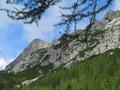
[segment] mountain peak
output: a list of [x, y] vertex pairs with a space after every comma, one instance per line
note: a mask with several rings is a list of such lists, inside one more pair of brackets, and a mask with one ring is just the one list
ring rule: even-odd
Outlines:
[[28, 48], [34, 49], [31, 51], [35, 50], [45, 48], [50, 46], [50, 43], [46, 41], [39, 39], [35, 39], [28, 45], [27, 49]]
[[41, 39], [34, 39], [34, 41], [33, 39], [31, 43], [43, 42], [47, 42]]
[[16, 65], [18, 63], [24, 60], [25, 60], [26, 57], [30, 54], [36, 50], [49, 47], [51, 46], [51, 43], [44, 41], [40, 39], [34, 39], [23, 51], [15, 60], [6, 67], [6, 70], [8, 70], [12, 67]]

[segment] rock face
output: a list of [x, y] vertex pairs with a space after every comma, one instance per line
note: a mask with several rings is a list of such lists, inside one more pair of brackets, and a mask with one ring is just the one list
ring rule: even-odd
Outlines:
[[[60, 65], [64, 65], [65, 67], [69, 67], [70, 65], [75, 63], [80, 62], [85, 59], [91, 57], [91, 56], [100, 54], [110, 49], [120, 48], [120, 11], [110, 11], [102, 20], [101, 22], [96, 22], [92, 27], [90, 33], [87, 37], [87, 41], [85, 38], [85, 30], [81, 30], [76, 32], [78, 33], [74, 33], [70, 35], [65, 35], [57, 41], [56, 41], [51, 44], [45, 42], [43, 45], [43, 43], [39, 43], [39, 41], [33, 45], [34, 44], [30, 44], [27, 49], [25, 49], [23, 53], [13, 62], [6, 67], [7, 72], [8, 71], [12, 71], [16, 73], [25, 69], [29, 66], [29, 68], [31, 68], [38, 64], [42, 67], [43, 66], [47, 66], [52, 64], [54, 69], [60, 66]], [[40, 69], [39, 71], [41, 71]]]
[[120, 11], [109, 11], [104, 17], [102, 21], [102, 23], [106, 24], [113, 20], [115, 18], [120, 17]]
[[36, 39], [34, 40], [29, 44], [27, 48], [25, 48], [23, 52], [11, 63], [6, 67], [6, 70], [8, 70], [12, 68], [13, 67], [14, 67], [22, 61], [25, 61], [27, 56], [33, 52], [33, 51], [44, 48], [48, 47], [52, 44], [49, 43], [39, 39]]

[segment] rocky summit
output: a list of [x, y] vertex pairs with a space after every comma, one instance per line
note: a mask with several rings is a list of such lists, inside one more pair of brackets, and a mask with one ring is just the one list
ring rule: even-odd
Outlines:
[[88, 37], [87, 35], [87, 40], [85, 40], [86, 36], [85, 35], [86, 29], [77, 31], [77, 33], [67, 34], [63, 35], [60, 39], [54, 42], [50, 43], [37, 39], [35, 40], [26, 48], [24, 50], [15, 60], [6, 67], [6, 71], [11, 72], [17, 73], [21, 71], [25, 70], [28, 68], [32, 68], [38, 65], [41, 67], [41, 68], [37, 71], [43, 74], [44, 70], [42, 67], [46, 67], [50, 66], [49, 70], [52, 69], [52, 70], [57, 68], [61, 66], [62, 65], [67, 68], [71, 66], [72, 64], [80, 62], [92, 56], [101, 54], [111, 49], [120, 48], [120, 11], [109, 11], [100, 22], [96, 21], [94, 25], [91, 27]]
[[[8, 70], [10, 69], [17, 66], [18, 69], [17, 70], [19, 69], [20, 71], [22, 68], [22, 66], [20, 66], [24, 64], [25, 61], [27, 65], [28, 63], [26, 62], [28, 62], [26, 58], [34, 51], [36, 50], [45, 48], [50, 46], [50, 43], [39, 39], [36, 39], [34, 40], [29, 44], [27, 48], [25, 48], [23, 52], [11, 63], [6, 67], [6, 70], [10, 71]], [[16, 70], [17, 69], [13, 70], [16, 71]], [[21, 69], [20, 70], [20, 68], [21, 68]]]

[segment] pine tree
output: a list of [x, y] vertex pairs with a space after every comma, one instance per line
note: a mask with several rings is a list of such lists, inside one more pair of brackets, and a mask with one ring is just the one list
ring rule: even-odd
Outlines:
[[[114, 0], [71, 0], [71, 2], [73, 2], [71, 6], [66, 6], [64, 7], [60, 6], [61, 9], [64, 10], [68, 11], [70, 13], [66, 13], [62, 12], [61, 17], [62, 17], [61, 22], [56, 25], [65, 25], [66, 27], [66, 29], [67, 33], [72, 25], [73, 23], [75, 27], [75, 31], [77, 28], [77, 23], [79, 23], [82, 19], [87, 18], [89, 19], [89, 24], [87, 28], [88, 28], [89, 31], [89, 27], [90, 28], [92, 24], [94, 24], [96, 17], [96, 15], [103, 11], [104, 10], [109, 7]], [[2, 9], [2, 10], [6, 11], [9, 17], [16, 20], [22, 20], [26, 23], [31, 23], [36, 22], [36, 23], [40, 20], [42, 16], [46, 11], [46, 10], [52, 6], [56, 5], [57, 4], [62, 1], [64, 0], [7, 0], [6, 3], [12, 5], [16, 4], [20, 4], [24, 6], [23, 7], [22, 9], [16, 8], [14, 10]]]

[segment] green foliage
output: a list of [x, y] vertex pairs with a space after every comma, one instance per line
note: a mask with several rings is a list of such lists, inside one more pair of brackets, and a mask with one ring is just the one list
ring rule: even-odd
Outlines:
[[[21, 90], [119, 90], [120, 88], [119, 84], [120, 82], [120, 55], [119, 57], [120, 50], [118, 49], [114, 49], [116, 50], [111, 50], [101, 55], [92, 57], [87, 60], [82, 62], [82, 63], [71, 66], [69, 69], [62, 67], [53, 71], [47, 73], [44, 77], [40, 79], [36, 82], [28, 86], [24, 86]], [[113, 54], [112, 55], [109, 53], [113, 52]]]
[[[74, 25], [75, 25], [75, 31], [77, 27], [77, 25], [81, 20], [86, 18], [91, 20], [88, 21], [92, 24], [95, 22], [96, 16], [104, 10], [108, 8], [109, 6], [110, 5], [111, 5], [114, 0], [104, 0], [104, 2], [101, 0], [71, 0], [70, 5], [69, 4], [67, 5], [68, 4], [64, 5], [66, 6], [60, 5], [60, 7], [63, 12], [61, 12], [61, 22], [57, 24], [60, 25], [65, 25], [67, 30], [66, 31], [66, 32], [70, 31], [68, 29]], [[22, 20], [26, 23], [30, 23], [30, 24], [34, 22], [37, 23], [38, 23], [39, 19], [40, 21], [45, 12], [47, 12], [48, 9], [53, 6], [60, 3], [60, 2], [65, 1], [67, 0], [24, 0], [26, 1], [22, 0], [5, 0], [7, 4], [11, 5], [12, 6], [17, 5], [15, 6], [23, 4], [21, 5], [24, 7], [20, 8], [18, 7], [10, 9], [7, 8], [1, 9], [0, 10], [8, 12], [7, 13], [8, 17], [9, 17], [15, 20]]]
[[[103, 54], [96, 56], [90, 58], [86, 60], [79, 63], [73, 65], [69, 68], [65, 68], [62, 66], [59, 68], [52, 71], [47, 71], [47, 73], [41, 78], [35, 82], [27, 86], [23, 86], [19, 88], [15, 88], [11, 90], [15, 90], [120, 90], [120, 84], [119, 86], [120, 80], [120, 49], [116, 49], [114, 50], [110, 50], [106, 52]], [[0, 90], [5, 90], [5, 89], [1, 89], [3, 84], [6, 86], [3, 88], [7, 88], [7, 89], [8, 90], [10, 90], [11, 87], [6, 85], [12, 85], [10, 84], [1, 82], [0, 85]], [[6, 75], [4, 75], [1, 73], [0, 72], [0, 76], [3, 75], [1, 78], [2, 79], [10, 83], [12, 83], [13, 82], [8, 79], [5, 79], [3, 76], [5, 76], [8, 78], [14, 76], [9, 76], [5, 74]], [[24, 76], [25, 71], [24, 73], [21, 74], [21, 78], [22, 77]], [[35, 67], [33, 70], [33, 74], [35, 69]], [[47, 70], [49, 68], [48, 66]], [[111, 54], [112, 53], [114, 54]], [[23, 76], [22, 75], [23, 74]]]
[[[28, 67], [27, 68], [27, 69], [16, 74], [8, 73], [5, 71], [0, 71], [0, 90], [12, 90], [14, 87], [15, 89], [16, 90], [16, 88], [19, 89], [15, 86], [17, 85], [20, 85], [21, 83], [22, 82], [26, 80], [29, 80], [39, 76], [43, 74], [45, 74], [51, 70], [52, 68], [53, 70], [53, 66], [54, 65], [50, 64], [46, 66], [40, 66], [40, 64], [38, 64], [33, 67], [32, 68]], [[41, 69], [41, 73], [39, 72]]]
[[7, 90], [12, 89], [14, 85], [17, 81], [15, 79], [14, 75], [10, 73], [9, 75], [8, 73], [4, 71], [0, 71], [0, 90]]
[[41, 70], [43, 74], [47, 73], [50, 69], [53, 69], [53, 65], [51, 64], [50, 64], [46, 66], [42, 66], [39, 64], [35, 65], [35, 66], [31, 68], [29, 67], [23, 71], [19, 72], [20, 73], [15, 74], [16, 80], [17, 78], [19, 82], [23, 82], [21, 81], [32, 79], [41, 75], [42, 74], [38, 72]]

